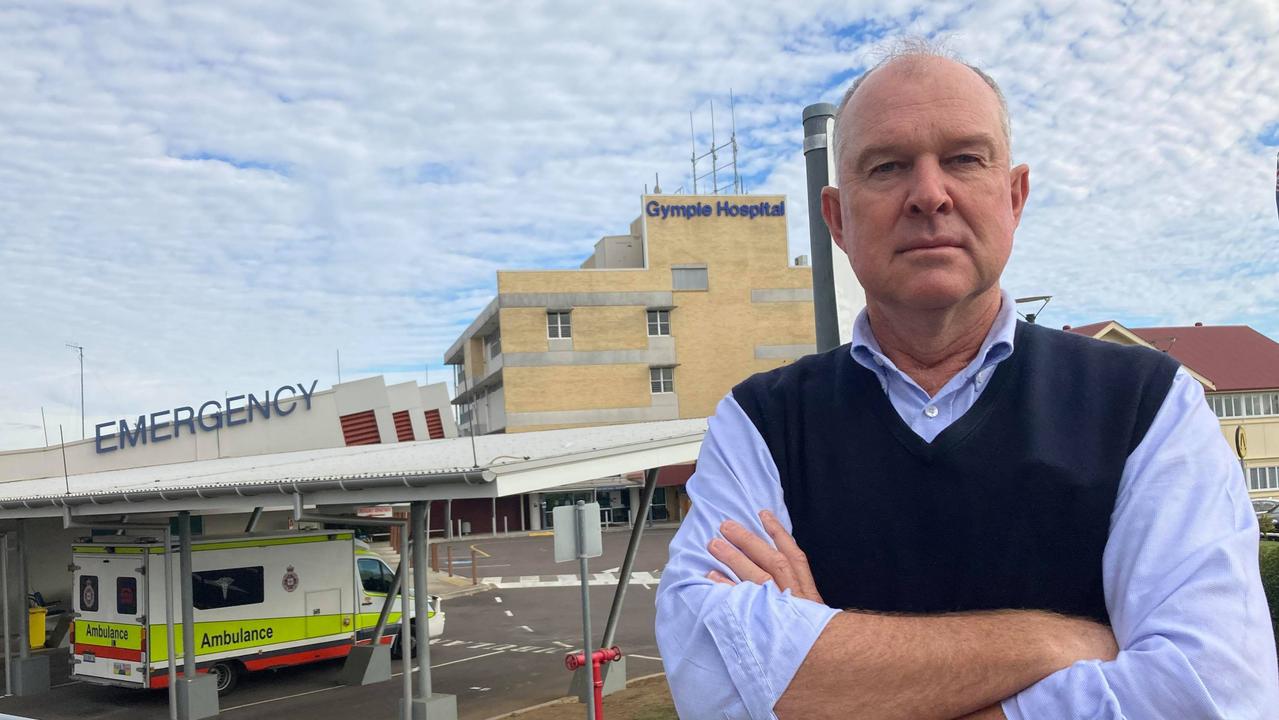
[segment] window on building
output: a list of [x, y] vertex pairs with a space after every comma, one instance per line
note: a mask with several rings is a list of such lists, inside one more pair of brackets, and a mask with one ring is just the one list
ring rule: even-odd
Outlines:
[[673, 387], [673, 367], [654, 367], [650, 369], [650, 380], [651, 390], [652, 394], [669, 393], [674, 392]]
[[678, 291], [703, 291], [708, 290], [708, 271], [706, 267], [681, 267], [672, 269], [672, 289]]
[[192, 573], [193, 595], [193, 604], [196, 609], [205, 610], [234, 607], [262, 603], [264, 599], [264, 575], [262, 566], [253, 566], [196, 572]]
[[647, 316], [648, 336], [666, 336], [670, 335], [670, 310], [647, 310]]
[[1248, 393], [1216, 393], [1207, 395], [1207, 402], [1219, 418], [1279, 416], [1279, 392], [1271, 391]]
[[548, 338], [572, 338], [570, 315], [570, 311], [548, 311], [547, 316]]
[[1279, 466], [1248, 467], [1249, 475], [1249, 486], [1250, 490], [1274, 490], [1279, 489]]
[[656, 487], [654, 491], [650, 507], [650, 513], [649, 517], [650, 521], [668, 521], [670, 517], [667, 505], [667, 488], [663, 487]]
[[501, 348], [500, 335], [497, 331], [485, 337], [485, 343], [486, 355], [488, 359], [492, 359], [501, 354]]

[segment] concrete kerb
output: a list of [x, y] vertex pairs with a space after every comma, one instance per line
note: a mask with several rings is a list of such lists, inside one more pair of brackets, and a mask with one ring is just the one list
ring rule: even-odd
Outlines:
[[[485, 719], [486, 720], [505, 720], [509, 718], [515, 718], [533, 711], [544, 708], [564, 704], [570, 704], [579, 702], [577, 697], [568, 696], [549, 701]], [[658, 677], [665, 677], [665, 672], [660, 672], [634, 678], [627, 679], [628, 685], [634, 683]]]

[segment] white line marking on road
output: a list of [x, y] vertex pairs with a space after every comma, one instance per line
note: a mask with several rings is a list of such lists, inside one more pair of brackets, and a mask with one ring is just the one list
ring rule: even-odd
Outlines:
[[631, 653], [628, 657], [632, 657], [660, 662], [662, 659], [659, 657], [655, 657], [637, 654]]
[[558, 641], [551, 641], [555, 644], [561, 647], [568, 648], [572, 648], [575, 647], [569, 644]]
[[651, 589], [650, 585], [642, 583], [641, 582], [642, 587], [646, 590], [651, 590]]
[[616, 573], [620, 571], [620, 567], [615, 567], [604, 571], [604, 572], [609, 573]]
[[[504, 653], [504, 650], [499, 650], [485, 654], [439, 664], [430, 666], [434, 669], [450, 665], [460, 663]], [[418, 668], [414, 668], [415, 673]]]
[[506, 616], [511, 617], [513, 617], [513, 612], [509, 610], [505, 610], [504, 612]]
[[526, 625], [519, 626], [529, 632], [534, 632], [532, 628]]
[[337, 685], [339, 686], [328, 687], [284, 696], [235, 706], [227, 708], [223, 708], [220, 712], [224, 713], [233, 710], [256, 706], [264, 704], [306, 696], [335, 689], [346, 686]]
[[501, 603], [503, 602], [502, 598], [499, 596], [495, 596], [494, 598], [496, 602], [500, 604]]
[[[432, 665], [430, 669], [434, 669], [446, 666], [483, 658], [499, 654], [503, 654], [506, 650], [500, 650], [486, 654], [474, 656], [453, 661]], [[397, 672], [392, 674], [393, 678], [402, 676], [403, 672]], [[420, 668], [414, 667], [411, 671], [416, 674]], [[335, 686], [338, 687], [345, 687], [343, 686]]]

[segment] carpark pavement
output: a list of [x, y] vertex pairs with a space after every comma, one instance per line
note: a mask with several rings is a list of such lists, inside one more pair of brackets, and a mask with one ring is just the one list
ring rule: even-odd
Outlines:
[[[445, 597], [446, 624], [444, 637], [433, 640], [430, 655], [434, 691], [458, 696], [459, 719], [480, 720], [565, 696], [571, 678], [564, 666], [564, 655], [581, 646], [580, 590], [577, 584], [518, 585], [520, 578], [555, 578], [577, 567], [575, 563], [555, 564], [551, 536], [508, 538], [458, 538], [454, 556], [473, 544], [483, 551], [478, 568], [482, 584], [470, 586], [470, 567], [455, 563], [455, 578], [432, 574], [428, 590]], [[235, 691], [221, 700], [221, 716], [238, 720], [271, 720], [299, 717], [315, 720], [395, 717], [400, 690], [398, 661], [392, 681], [361, 687], [337, 685], [342, 660], [280, 670], [246, 674]], [[37, 720], [79, 720], [83, 718], [166, 720], [167, 693], [95, 686], [70, 680], [66, 650], [50, 651], [55, 689], [45, 696], [0, 699], [0, 712]], [[662, 671], [653, 633], [655, 584], [631, 582], [616, 640], [628, 658], [628, 676], [633, 678]], [[646, 530], [634, 570], [654, 578], [659, 576], [673, 528]], [[604, 556], [591, 560], [591, 573], [616, 570], [624, 556], [629, 533], [604, 534]], [[593, 638], [599, 642], [614, 593], [612, 585], [591, 584]], [[516, 585], [503, 587], [512, 578]]]

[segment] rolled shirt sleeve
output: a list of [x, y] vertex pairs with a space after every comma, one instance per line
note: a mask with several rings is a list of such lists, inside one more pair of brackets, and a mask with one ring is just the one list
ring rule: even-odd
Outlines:
[[731, 572], [708, 553], [707, 546], [724, 520], [733, 519], [762, 537], [767, 537], [757, 512], [770, 509], [789, 532], [793, 528], [783, 500], [777, 469], [761, 437], [731, 394], [722, 400], [710, 421], [695, 472], [686, 485], [693, 507], [670, 544], [670, 555], [658, 589], [656, 635], [675, 703], [681, 717], [775, 719], [773, 708], [828, 622], [839, 611], [780, 591], [771, 581], [763, 586], [747, 582], [732, 586], [713, 582], [705, 576], [712, 568], [732, 577]]
[[1126, 462], [1103, 561], [1106, 602], [1120, 653], [1114, 662], [1079, 662], [1048, 677], [1002, 703], [1009, 720], [1070, 717], [1103, 720], [1148, 720], [1178, 718], [1239, 720], [1272, 716], [1279, 704], [1279, 669], [1267, 602], [1259, 579], [1257, 526], [1239, 463], [1222, 437], [1218, 421], [1205, 402], [1202, 387], [1182, 369], [1178, 374], [1148, 433]]

